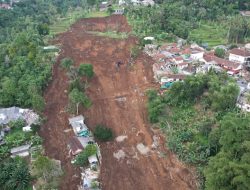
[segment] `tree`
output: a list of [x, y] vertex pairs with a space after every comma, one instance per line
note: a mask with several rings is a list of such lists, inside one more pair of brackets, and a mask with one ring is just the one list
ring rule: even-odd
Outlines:
[[45, 24], [39, 24], [37, 28], [38, 31], [40, 35], [44, 35], [44, 36], [49, 34], [49, 28], [48, 24], [44, 23]]
[[239, 93], [239, 88], [236, 84], [232, 83], [230, 83], [225, 86], [221, 86], [219, 90], [213, 92], [209, 95], [212, 103], [211, 107], [215, 110], [222, 111], [226, 111], [224, 110], [230, 109], [235, 107], [235, 102], [236, 104], [237, 97]]
[[77, 114], [78, 114], [78, 110], [79, 104], [83, 105], [84, 107], [89, 108], [91, 105], [92, 104], [90, 99], [82, 92], [80, 91], [76, 88], [74, 88], [69, 94], [69, 98], [70, 102], [76, 106], [77, 110]]
[[79, 154], [77, 155], [75, 159], [74, 164], [78, 166], [85, 166], [88, 162], [88, 157], [89, 157], [96, 154], [97, 153], [97, 149], [96, 145], [92, 144], [88, 145], [87, 145], [85, 149]]
[[40, 112], [44, 110], [45, 105], [44, 100], [42, 96], [36, 93], [34, 93], [31, 100], [32, 102], [32, 106], [35, 110]]
[[102, 141], [108, 141], [112, 139], [113, 137], [113, 133], [111, 129], [106, 127], [102, 125], [97, 125], [94, 131], [94, 136], [98, 139]]
[[0, 174], [0, 183], [1, 189], [6, 190], [27, 190], [30, 184], [31, 180], [31, 174], [30, 176], [28, 165], [25, 160], [24, 160], [20, 158], [16, 158], [12, 159], [13, 158], [6, 160], [0, 164], [0, 169], [1, 167]]
[[60, 65], [65, 69], [69, 70], [69, 69], [74, 63], [72, 59], [70, 58], [65, 58], [61, 60]]
[[250, 177], [249, 173], [250, 169], [250, 132], [250, 126], [249, 124], [250, 120], [250, 116], [244, 116], [238, 115], [234, 113], [230, 113], [223, 118], [221, 122], [221, 129], [219, 142], [221, 147], [221, 151], [215, 156], [210, 159], [204, 173], [206, 178], [206, 190], [215, 189], [229, 190], [240, 189], [248, 189], [250, 186]]
[[93, 65], [91, 64], [80, 64], [79, 69], [78, 67], [78, 72], [80, 76], [85, 76], [89, 79], [90, 79], [94, 76]]
[[221, 48], [216, 48], [215, 50], [215, 54], [217, 57], [224, 58], [225, 54], [225, 50]]

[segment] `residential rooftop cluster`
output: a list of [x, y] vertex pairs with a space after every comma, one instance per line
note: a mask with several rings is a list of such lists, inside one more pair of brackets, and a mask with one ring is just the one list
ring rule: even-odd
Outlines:
[[[119, 8], [114, 9], [114, 13], [112, 14], [120, 15], [124, 14], [124, 6], [128, 5], [139, 6], [147, 6], [151, 5], [152, 6], [156, 3], [152, 0], [128, 0], [130, 1], [126, 0], [119, 0], [118, 4], [119, 6]], [[100, 11], [107, 11], [109, 7], [112, 7], [112, 1], [104, 1], [100, 3], [99, 8]]]
[[26, 132], [30, 132], [31, 130], [31, 125], [34, 124], [38, 124], [39, 122], [39, 117], [36, 113], [31, 110], [27, 109], [23, 109], [18, 107], [12, 107], [8, 108], [0, 108], [0, 145], [1, 145], [5, 144], [4, 137], [9, 133], [11, 129], [8, 124], [11, 122], [13, 122], [19, 120], [24, 120], [26, 125], [21, 129]]
[[214, 69], [217, 72], [227, 72], [227, 74], [236, 79], [238, 86], [242, 89], [244, 85], [244, 90], [241, 91], [238, 101], [241, 106], [237, 106], [249, 112], [250, 112], [250, 104], [247, 104], [245, 96], [248, 92], [250, 85], [250, 81], [249, 72], [246, 71], [250, 66], [250, 44], [246, 44], [245, 47], [237, 48], [230, 49], [225, 46], [218, 46], [225, 51], [225, 58], [220, 58], [215, 55], [215, 49], [208, 51], [202, 47], [196, 44], [187, 45], [182, 41], [178, 41], [178, 43], [170, 43], [164, 44], [159, 47], [154, 44], [147, 44], [144, 49], [145, 53], [152, 57], [154, 61], [153, 68], [154, 76], [155, 80], [161, 84], [161, 89], [168, 89], [176, 81], [181, 81], [185, 79], [189, 75], [194, 75], [198, 73], [207, 73], [210, 69]]
[[93, 135], [84, 122], [84, 117], [81, 115], [71, 118], [69, 118], [69, 123], [71, 126], [75, 134], [76, 135], [72, 137], [68, 143], [68, 147], [69, 149], [70, 155], [72, 158], [72, 163], [76, 162], [75, 161], [75, 157], [83, 151], [88, 145], [92, 144], [96, 145], [97, 149], [97, 153], [94, 155], [89, 156], [88, 159], [89, 164], [87, 167], [81, 168], [81, 175], [82, 181], [79, 190], [85, 190], [100, 189], [98, 180], [100, 171], [101, 157], [100, 150], [98, 145], [94, 140]]

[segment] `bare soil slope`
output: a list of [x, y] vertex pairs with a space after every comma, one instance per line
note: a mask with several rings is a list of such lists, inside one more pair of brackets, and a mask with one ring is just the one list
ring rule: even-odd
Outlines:
[[[101, 143], [102, 162], [101, 175], [102, 190], [181, 190], [196, 189], [194, 176], [191, 171], [179, 162], [164, 146], [164, 138], [157, 132], [152, 131], [147, 119], [146, 102], [145, 91], [157, 85], [153, 82], [152, 63], [152, 59], [143, 54], [140, 55], [132, 67], [127, 66], [130, 53], [130, 48], [136, 43], [136, 39], [132, 37], [125, 39], [114, 39], [95, 36], [88, 33], [85, 31], [94, 31], [103, 32], [109, 30], [115, 30], [121, 32], [127, 32], [131, 30], [123, 16], [110, 16], [112, 17], [84, 19], [74, 24], [70, 30], [60, 36], [57, 41], [62, 47], [62, 51], [60, 55], [59, 60], [64, 57], [71, 57], [78, 66], [81, 63], [92, 63], [96, 74], [87, 93], [93, 101], [92, 107], [88, 110], [81, 110], [81, 112], [86, 118], [87, 125], [93, 130], [95, 125], [100, 123], [112, 128], [116, 136], [122, 135], [128, 137], [119, 142], [115, 140], [107, 143]], [[61, 183], [61, 189], [66, 190], [75, 190], [79, 181], [80, 172], [71, 166], [66, 147], [69, 139], [73, 134], [67, 121], [69, 114], [64, 111], [68, 101], [67, 99], [68, 81], [65, 73], [56, 64], [54, 68], [53, 79], [45, 94], [46, 104], [45, 114], [47, 121], [41, 130], [41, 134], [45, 139], [45, 143], [46, 153], [50, 156], [61, 160], [65, 171], [65, 175], [64, 179]], [[124, 63], [119, 70], [116, 70], [115, 64], [118, 60]], [[153, 142], [156, 146], [152, 148]]]

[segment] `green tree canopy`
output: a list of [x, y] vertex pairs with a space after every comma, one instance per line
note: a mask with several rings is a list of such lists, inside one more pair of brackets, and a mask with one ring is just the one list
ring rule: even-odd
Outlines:
[[233, 114], [228, 114], [222, 119], [220, 128], [214, 130], [219, 131], [220, 135], [219, 142], [221, 147], [221, 151], [215, 156], [211, 158], [206, 169], [204, 173], [206, 178], [206, 189], [210, 190], [211, 189], [234, 190], [237, 189], [248, 189], [250, 186], [250, 173], [249, 175], [250, 167], [250, 116], [245, 116]]
[[221, 48], [216, 48], [215, 50], [215, 54], [217, 57], [224, 58], [225, 54], [225, 50]]
[[79, 69], [78, 67], [78, 72], [80, 76], [85, 76], [89, 79], [93, 77], [94, 76], [93, 65], [91, 64], [80, 64]]
[[6, 190], [27, 190], [31, 182], [31, 174], [30, 176], [28, 165], [25, 160], [24, 160], [20, 158], [16, 158], [14, 159], [9, 159], [5, 161], [0, 164], [0, 185], [1, 189]]
[[98, 139], [102, 141], [108, 141], [112, 139], [113, 137], [113, 133], [111, 129], [106, 127], [102, 125], [97, 125], [94, 131], [94, 136]]

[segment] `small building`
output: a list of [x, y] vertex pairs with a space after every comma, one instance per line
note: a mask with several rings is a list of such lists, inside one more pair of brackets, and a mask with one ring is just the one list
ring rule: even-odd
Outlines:
[[83, 151], [84, 148], [76, 136], [75, 136], [71, 138], [68, 144], [68, 148], [69, 148], [71, 154], [74, 156], [78, 154]]
[[0, 9], [4, 9], [8, 10], [12, 9], [11, 5], [10, 5], [6, 3], [0, 3]]
[[203, 61], [208, 64], [213, 64], [219, 66], [224, 69], [224, 70], [233, 72], [234, 74], [238, 74], [241, 70], [242, 69], [242, 65], [239, 63], [224, 59], [218, 57], [211, 54], [208, 54], [204, 55]]
[[233, 49], [229, 52], [229, 60], [235, 62], [242, 64], [245, 64], [249, 63], [250, 65], [250, 52], [245, 49], [244, 49], [235, 48]]
[[115, 15], [123, 15], [124, 13], [124, 8], [122, 9], [115, 9], [113, 13]]
[[148, 5], [152, 6], [156, 3], [152, 0], [144, 0], [140, 2], [142, 3], [141, 4], [145, 6], [150, 6]]
[[246, 17], [250, 17], [250, 11], [240, 11], [240, 13], [241, 15]]
[[28, 144], [26, 145], [24, 145], [17, 147], [11, 149], [11, 157], [13, 158], [17, 156], [24, 157], [29, 156], [29, 150], [31, 146]]
[[161, 89], [166, 89], [171, 87], [173, 83], [179, 81], [183, 81], [186, 77], [186, 75], [180, 74], [167, 74], [169, 75], [162, 76], [160, 81], [161, 85]]
[[105, 11], [110, 7], [112, 6], [111, 3], [110, 3], [106, 1], [105, 2], [101, 2], [100, 6], [99, 7], [100, 12], [101, 11]]
[[26, 121], [27, 125], [28, 126], [29, 126], [34, 123], [38, 123], [39, 121], [39, 116], [34, 112], [32, 110], [19, 108], [17, 107], [11, 107], [9, 108], [1, 108], [0, 111], [0, 125], [6, 125], [11, 121], [15, 121], [19, 119], [22, 119]]
[[204, 52], [203, 50], [198, 48], [195, 48], [191, 50], [190, 58], [193, 60], [201, 60], [203, 58]]
[[71, 118], [69, 118], [69, 123], [72, 127], [75, 134], [78, 136], [81, 134], [86, 133], [86, 134], [90, 132], [89, 131], [87, 127], [84, 122], [84, 117], [81, 115]]

